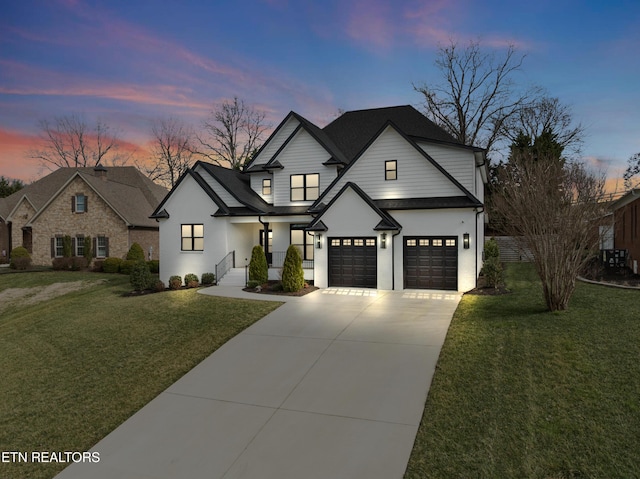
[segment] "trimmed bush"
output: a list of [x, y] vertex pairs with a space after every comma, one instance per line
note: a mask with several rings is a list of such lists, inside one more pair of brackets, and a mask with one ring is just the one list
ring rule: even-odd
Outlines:
[[202, 284], [205, 285], [211, 285], [215, 284], [215, 274], [213, 273], [203, 273], [201, 279]]
[[249, 288], [253, 289], [259, 286], [264, 283], [254, 280], [249, 280], [247, 283], [247, 288]]
[[147, 263], [149, 267], [150, 272], [154, 274], [158, 274], [159, 272], [159, 260], [148, 260]]
[[10, 264], [10, 268], [18, 270], [24, 270], [28, 269], [31, 264], [31, 257], [27, 249], [22, 246], [20, 246], [13, 249], [10, 254], [11, 261]]
[[62, 257], [52, 258], [52, 269], [57, 271], [66, 270], [70, 270], [71, 268], [71, 258]]
[[102, 266], [103, 264], [103, 271], [106, 273], [118, 273], [120, 268], [120, 264], [122, 263], [122, 259], [114, 257], [109, 257], [104, 260]]
[[119, 272], [119, 273], [123, 274], [128, 275], [130, 274], [132, 270], [134, 265], [140, 261], [126, 259], [128, 260], [124, 260], [120, 263]]
[[103, 272], [103, 266], [104, 260], [100, 260], [102, 259], [98, 260], [94, 260], [93, 263], [93, 271], [96, 272]]
[[142, 261], [138, 261], [132, 266], [130, 274], [130, 282], [133, 287], [135, 291], [142, 291], [146, 289], [149, 289], [155, 285], [155, 279], [151, 273], [148, 266], [146, 262]]
[[182, 280], [181, 276], [175, 275], [170, 277], [169, 282], [169, 288], [173, 290], [177, 290], [181, 288], [182, 286]]
[[261, 245], [257, 245], [253, 247], [249, 268], [249, 280], [254, 280], [259, 282], [262, 284], [268, 281], [268, 266], [265, 253]]
[[486, 260], [492, 257], [498, 258], [500, 257], [499, 248], [497, 241], [493, 237], [491, 239], [485, 242], [484, 249], [484, 256]]
[[70, 262], [70, 269], [73, 271], [79, 271], [87, 268], [87, 260], [83, 257], [74, 256], [71, 258], [69, 258]]
[[153, 290], [156, 292], [161, 292], [165, 290], [166, 288], [166, 287], [163, 281], [159, 280], [156, 280], [153, 286]]
[[140, 245], [136, 241], [131, 246], [126, 256], [126, 260], [139, 261], [144, 261], [146, 260], [144, 251]]
[[298, 291], [303, 288], [304, 282], [304, 272], [302, 266], [302, 259], [300, 251], [295, 245], [290, 245], [287, 250], [282, 270], [282, 284], [284, 292], [293, 292]]
[[197, 275], [191, 273], [187, 273], [189, 274], [186, 274], [184, 279], [184, 283], [186, 287], [191, 288], [198, 287], [199, 285], [199, 280]]
[[484, 259], [483, 267], [481, 272], [485, 278], [486, 286], [496, 288], [502, 284], [504, 279], [503, 274], [503, 268], [500, 259], [499, 247], [497, 241], [493, 238], [492, 238], [484, 243]]

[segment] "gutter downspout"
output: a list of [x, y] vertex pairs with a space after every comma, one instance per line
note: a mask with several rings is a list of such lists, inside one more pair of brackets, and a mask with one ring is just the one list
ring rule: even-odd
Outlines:
[[483, 214], [485, 210], [484, 206], [482, 206], [480, 211], [476, 211], [476, 245], [475, 266], [476, 271], [475, 278], [475, 286], [477, 289], [478, 285], [478, 276], [479, 272], [477, 268], [478, 266], [478, 249], [479, 245], [478, 238], [478, 217], [482, 212]]
[[391, 242], [392, 246], [392, 290], [395, 290], [395, 237], [400, 234], [402, 230], [400, 229], [394, 234], [392, 234]]

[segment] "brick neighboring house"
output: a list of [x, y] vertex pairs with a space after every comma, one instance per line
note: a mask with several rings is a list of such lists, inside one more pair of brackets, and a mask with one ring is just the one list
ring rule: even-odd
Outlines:
[[640, 270], [638, 263], [640, 263], [640, 189], [632, 189], [611, 205], [614, 217], [614, 248], [628, 250], [628, 255], [627, 265], [637, 274]]
[[62, 256], [63, 236], [71, 236], [75, 255], [81, 256], [85, 236], [92, 236], [94, 256], [98, 258], [111, 257], [124, 257], [133, 243], [138, 242], [152, 259], [158, 259], [159, 247], [159, 224], [149, 216], [167, 193], [166, 189], [154, 183], [134, 167], [98, 167], [61, 168], [42, 178], [0, 201], [0, 261], [6, 261], [9, 251], [18, 246], [24, 246], [31, 252], [33, 265], [51, 265], [52, 258]]

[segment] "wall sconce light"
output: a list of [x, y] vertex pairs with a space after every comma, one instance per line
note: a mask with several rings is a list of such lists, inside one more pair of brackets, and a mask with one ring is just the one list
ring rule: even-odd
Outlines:
[[463, 236], [463, 248], [465, 249], [469, 249], [470, 245], [470, 237], [468, 233], [464, 233]]
[[381, 235], [381, 249], [386, 249], [386, 242], [387, 234], [383, 232]]
[[321, 249], [322, 245], [322, 236], [320, 233], [316, 233], [315, 235], [316, 241], [316, 247], [317, 249]]

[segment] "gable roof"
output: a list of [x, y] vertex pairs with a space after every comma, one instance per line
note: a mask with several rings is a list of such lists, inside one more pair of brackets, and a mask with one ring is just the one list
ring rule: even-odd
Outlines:
[[612, 211], [620, 208], [640, 198], [640, 188], [636, 188], [628, 191], [621, 197], [615, 201], [610, 204], [609, 207]]
[[308, 231], [321, 231], [327, 228], [321, 220], [321, 219], [326, 212], [331, 209], [333, 205], [344, 192], [350, 189], [357, 193], [364, 202], [380, 217], [380, 221], [373, 229], [377, 231], [380, 230], [401, 230], [402, 226], [389, 214], [379, 208], [371, 198], [356, 184], [352, 182], [347, 182], [341, 189], [332, 199], [327, 206], [323, 208], [319, 215], [315, 217], [313, 221], [305, 229]]
[[252, 190], [249, 177], [238, 170], [234, 170], [204, 162], [198, 161], [194, 167], [194, 169], [199, 166], [203, 168], [208, 173], [239, 202], [257, 213], [265, 213], [269, 211], [270, 205], [263, 200], [257, 193]]
[[[149, 214], [167, 193], [166, 189], [156, 184], [140, 172], [137, 168], [130, 166], [121, 167], [99, 167], [61, 168], [34, 182], [6, 198], [0, 205], [0, 216], [10, 219], [10, 215], [24, 197], [32, 204], [36, 212], [32, 220], [43, 214], [46, 208], [64, 189], [75, 177], [79, 177], [105, 201], [129, 226], [158, 226], [148, 219]], [[98, 175], [106, 174], [105, 179]]]
[[389, 120], [383, 123], [378, 131], [368, 139], [368, 141], [363, 145], [361, 150], [322, 193], [309, 209], [316, 212], [323, 200], [338, 182], [346, 175], [348, 171], [365, 152], [374, 141], [389, 127], [393, 128], [400, 135], [421, 155], [439, 171], [457, 188], [467, 197], [474, 206], [482, 206], [482, 203], [457, 180], [414, 141], [414, 139], [409, 137], [401, 130], [397, 127], [393, 121]]
[[425, 140], [454, 145], [460, 147], [469, 147], [460, 143], [451, 135], [430, 120], [410, 105], [351, 111], [345, 113], [326, 126], [323, 130], [344, 153], [348, 161], [352, 161], [363, 149], [371, 139], [383, 126], [390, 121], [395, 124], [397, 129], [407, 136]]

